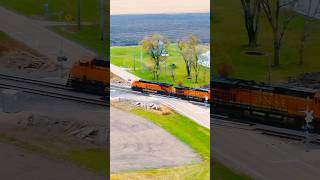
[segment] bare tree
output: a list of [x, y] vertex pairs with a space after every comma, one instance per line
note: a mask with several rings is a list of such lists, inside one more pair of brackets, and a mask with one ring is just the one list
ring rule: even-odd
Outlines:
[[317, 15], [320, 15], [320, 0], [306, 0], [302, 2], [305, 3], [307, 3], [307, 8], [305, 12], [302, 13], [306, 16], [304, 16], [304, 22], [302, 30], [300, 37], [299, 50], [299, 63], [301, 66], [304, 62], [305, 47], [305, 43], [306, 43], [311, 34], [312, 25], [313, 25]]
[[[279, 66], [280, 64], [280, 51], [282, 44], [283, 38], [287, 29], [289, 24], [295, 16], [295, 14], [292, 9], [293, 9], [297, 2], [297, 0], [289, 0], [285, 1], [281, 0], [260, 0], [261, 4], [262, 7], [265, 13], [267, 19], [272, 29], [273, 35], [274, 56], [273, 65], [275, 66]], [[283, 8], [287, 8], [286, 15], [280, 12]]]
[[170, 43], [169, 39], [159, 34], [154, 34], [150, 36], [146, 36], [141, 42], [143, 49], [145, 49], [154, 61], [154, 72], [153, 70], [154, 75], [154, 79], [159, 80], [160, 70], [160, 63], [161, 61], [165, 61], [167, 57], [166, 55], [168, 52], [168, 50]]
[[260, 0], [241, 0], [241, 3], [244, 14], [245, 25], [248, 37], [248, 45], [250, 48], [254, 48], [257, 47], [258, 34], [259, 30], [260, 23], [261, 9]]
[[199, 39], [198, 37], [194, 35], [190, 35], [187, 39], [180, 39], [177, 44], [181, 54], [185, 63], [187, 74], [188, 78], [189, 77], [191, 76], [191, 72], [192, 66], [191, 67], [192, 62], [193, 54], [195, 51], [195, 46], [199, 43]]

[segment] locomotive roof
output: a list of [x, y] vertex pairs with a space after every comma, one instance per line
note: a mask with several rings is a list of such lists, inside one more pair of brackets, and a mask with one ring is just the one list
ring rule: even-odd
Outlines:
[[155, 84], [168, 87], [173, 86], [172, 84], [163, 83], [159, 82], [150, 81], [146, 80], [141, 80], [140, 78], [139, 82], [150, 83], [151, 84]]
[[201, 88], [194, 88], [183, 86], [175, 86], [176, 89], [187, 89], [199, 91], [205, 92], [209, 92], [209, 89]]
[[213, 76], [211, 80], [213, 89], [216, 85], [227, 87], [229, 87], [242, 88], [256, 90], [271, 91], [279, 94], [283, 94], [296, 96], [301, 97], [308, 97], [313, 98], [316, 93], [320, 91], [315, 89], [299, 87], [292, 86], [286, 85], [272, 85], [274, 86], [263, 84], [259, 84], [254, 81], [243, 80], [234, 78], [224, 78], [216, 76]]

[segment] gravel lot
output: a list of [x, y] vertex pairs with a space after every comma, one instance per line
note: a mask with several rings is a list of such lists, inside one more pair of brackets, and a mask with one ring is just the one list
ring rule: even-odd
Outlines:
[[187, 163], [198, 162], [201, 160], [198, 154], [197, 154], [190, 148], [178, 140], [166, 131], [147, 120], [127, 112], [122, 111], [111, 107], [110, 116], [111, 114], [110, 123], [111, 129], [110, 136], [111, 140], [110, 144], [111, 148], [111, 172], [115, 172], [131, 170], [136, 170], [165, 167], [182, 165]]

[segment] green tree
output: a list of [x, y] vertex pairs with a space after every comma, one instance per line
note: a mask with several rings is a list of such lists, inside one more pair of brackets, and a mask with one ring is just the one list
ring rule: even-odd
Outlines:
[[153, 71], [155, 80], [159, 80], [160, 72], [160, 62], [164, 61], [167, 59], [168, 49], [170, 45], [170, 42], [168, 38], [159, 34], [152, 34], [154, 35], [144, 37], [144, 38], [141, 42], [143, 49], [147, 51], [147, 52], [150, 56], [154, 62], [154, 69]]

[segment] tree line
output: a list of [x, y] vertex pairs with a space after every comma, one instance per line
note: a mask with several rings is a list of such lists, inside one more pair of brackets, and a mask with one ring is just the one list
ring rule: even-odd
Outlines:
[[[201, 65], [200, 60], [207, 49], [201, 45], [200, 39], [194, 35], [189, 36], [178, 40], [176, 44], [183, 59], [185, 64], [186, 75], [190, 80], [194, 75], [195, 83], [198, 83]], [[169, 55], [169, 48], [171, 44], [169, 39], [162, 35], [158, 34], [154, 34], [149, 36], [144, 37], [144, 38], [141, 42], [142, 47], [152, 59], [154, 64], [153, 71], [153, 80], [159, 80], [160, 72], [161, 74], [160, 67], [160, 63], [166, 61]], [[171, 71], [173, 82], [174, 80], [174, 70]]]

